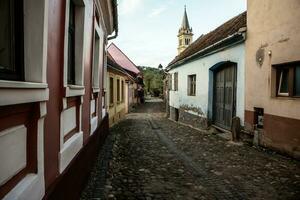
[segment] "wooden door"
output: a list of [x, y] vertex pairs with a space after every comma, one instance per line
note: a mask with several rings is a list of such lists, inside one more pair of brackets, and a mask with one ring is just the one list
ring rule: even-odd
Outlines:
[[235, 102], [235, 96], [236, 90], [235, 92], [236, 82], [236, 68], [234, 64], [229, 64], [231, 65], [226, 66], [215, 73], [214, 82], [214, 107], [213, 116], [214, 124], [223, 128], [227, 129], [231, 129], [231, 123], [232, 119], [235, 115], [235, 108], [234, 110]]

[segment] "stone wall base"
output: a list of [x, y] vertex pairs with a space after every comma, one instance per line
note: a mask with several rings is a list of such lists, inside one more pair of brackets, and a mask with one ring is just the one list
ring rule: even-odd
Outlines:
[[202, 117], [189, 113], [182, 109], [178, 109], [170, 106], [170, 119], [175, 120], [173, 121], [178, 121], [182, 123], [187, 124], [199, 129], [207, 129], [209, 124], [207, 118]]

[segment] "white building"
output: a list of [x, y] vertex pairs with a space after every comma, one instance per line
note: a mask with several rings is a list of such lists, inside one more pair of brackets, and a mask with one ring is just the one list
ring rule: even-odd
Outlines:
[[168, 65], [167, 69], [170, 78], [169, 83], [169, 96], [170, 118], [174, 120], [189, 124], [198, 128], [207, 128], [211, 123], [221, 128], [230, 130], [231, 126], [232, 118], [236, 116], [240, 118], [242, 125], [244, 122], [244, 107], [245, 63], [245, 50], [246, 12], [237, 16], [205, 35], [203, 35], [190, 45], [181, 53]]

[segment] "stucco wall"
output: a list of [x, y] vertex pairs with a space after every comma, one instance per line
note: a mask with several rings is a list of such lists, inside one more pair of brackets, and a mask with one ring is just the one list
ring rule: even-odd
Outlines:
[[[300, 60], [300, 27], [299, 23], [300, 15], [300, 0], [263, 0], [252, 0], [248, 2], [248, 9], [246, 51], [246, 75], [246, 110], [253, 111], [253, 107], [260, 107], [264, 108], [265, 113], [291, 118], [300, 119], [300, 99], [294, 99], [271, 97], [272, 87], [272, 77], [271, 79], [272, 64], [277, 64]], [[261, 67], [256, 60], [256, 53], [261, 47], [264, 51], [264, 59]], [[271, 56], [267, 55], [270, 50]]]
[[[205, 57], [196, 60], [185, 64], [173, 69], [168, 72], [172, 74], [178, 71], [178, 91], [174, 91], [174, 76], [172, 76], [172, 89], [170, 92], [170, 96], [169, 105], [176, 108], [179, 108], [183, 106], [196, 107], [198, 111], [197, 112], [189, 111], [191, 113], [203, 117], [208, 117], [208, 110], [209, 104], [209, 69], [217, 63], [225, 61], [229, 61], [237, 63], [237, 100], [236, 104], [237, 108], [236, 112], [236, 116], [240, 117], [242, 124], [244, 121], [244, 77], [245, 73], [244, 70], [245, 48], [245, 44], [239, 44], [235, 46]], [[188, 75], [192, 74], [196, 74], [196, 96], [187, 96], [188, 86]]]
[[[109, 70], [108, 73], [107, 80], [108, 92], [107, 90], [108, 99], [107, 104], [108, 102], [109, 114], [109, 118], [110, 126], [117, 122], [118, 121], [123, 117], [125, 116], [125, 112], [126, 108], [125, 99], [128, 98], [128, 94], [125, 91], [126, 84], [125, 79], [126, 81], [126, 76], [123, 76], [115, 73]], [[109, 98], [110, 96], [110, 77], [114, 78], [114, 83], [113, 87], [114, 97], [113, 104], [110, 104]], [[119, 103], [117, 100], [117, 82], [118, 78], [120, 81], [120, 97], [121, 101]], [[124, 83], [124, 100], [122, 100], [122, 89], [121, 84], [122, 80]]]
[[[264, 109], [264, 128], [261, 130], [262, 134], [260, 144], [291, 155], [300, 159], [300, 98], [280, 97], [276, 97], [276, 75], [275, 70], [271, 65], [300, 61], [300, 26], [299, 22], [300, 16], [300, 0], [266, 0], [262, 1], [258, 0], [252, 0], [248, 2], [247, 34], [246, 47], [246, 75], [245, 124], [246, 129], [252, 130], [254, 119], [254, 107], [259, 107]], [[262, 63], [257, 62], [257, 58], [262, 58]]]

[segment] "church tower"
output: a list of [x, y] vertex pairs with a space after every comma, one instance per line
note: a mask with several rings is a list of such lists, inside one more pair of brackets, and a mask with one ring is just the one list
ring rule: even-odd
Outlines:
[[186, 10], [186, 6], [185, 5], [184, 12], [182, 23], [177, 35], [179, 43], [178, 48], [178, 54], [179, 54], [187, 48], [193, 41], [193, 37], [192, 28], [190, 27], [188, 19]]

